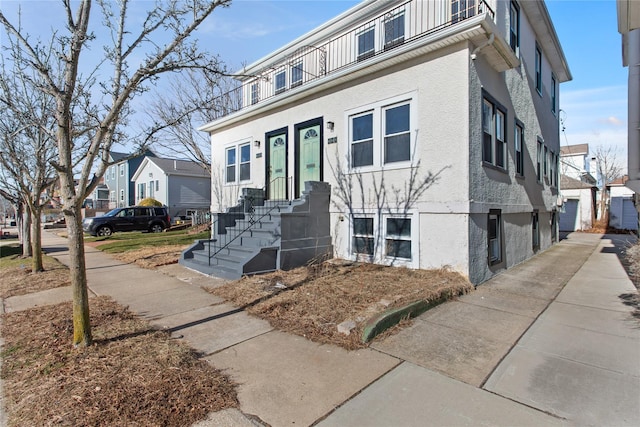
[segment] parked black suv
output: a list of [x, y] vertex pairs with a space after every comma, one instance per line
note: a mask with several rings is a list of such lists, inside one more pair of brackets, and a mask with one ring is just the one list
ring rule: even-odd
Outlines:
[[165, 207], [146, 207], [132, 206], [134, 207], [119, 208], [113, 209], [102, 216], [85, 218], [83, 221], [83, 230], [88, 233], [94, 236], [110, 236], [113, 232], [130, 231], [138, 231], [161, 232], [170, 227], [170, 217]]

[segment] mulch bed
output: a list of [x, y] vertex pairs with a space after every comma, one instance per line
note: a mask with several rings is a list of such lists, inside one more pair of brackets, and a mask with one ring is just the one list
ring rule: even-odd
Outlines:
[[[370, 318], [387, 310], [419, 300], [433, 301], [442, 297], [454, 297], [471, 291], [473, 287], [463, 275], [446, 269], [430, 270], [414, 270], [398, 267], [390, 267], [373, 264], [329, 261], [321, 264], [298, 268], [287, 272], [281, 271], [263, 275], [247, 277], [208, 290], [212, 293], [245, 308], [249, 312], [267, 320], [276, 328], [302, 336], [319, 343], [330, 343], [349, 349], [363, 348], [369, 345], [361, 341], [364, 325]], [[346, 321], [353, 321], [356, 326], [348, 335], [339, 332], [337, 326]], [[402, 322], [400, 326], [406, 326], [409, 322]]]

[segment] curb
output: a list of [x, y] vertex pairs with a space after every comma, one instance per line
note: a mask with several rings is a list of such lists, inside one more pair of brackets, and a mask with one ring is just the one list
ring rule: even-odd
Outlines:
[[416, 317], [432, 308], [441, 304], [451, 299], [454, 295], [444, 295], [436, 299], [430, 301], [424, 300], [419, 300], [402, 307], [388, 310], [368, 321], [365, 326], [362, 335], [362, 342], [366, 343], [370, 341], [378, 335], [388, 329], [396, 325], [402, 320]]

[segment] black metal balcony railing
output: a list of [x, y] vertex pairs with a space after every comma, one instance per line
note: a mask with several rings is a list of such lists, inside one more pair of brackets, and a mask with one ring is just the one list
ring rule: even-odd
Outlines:
[[487, 13], [495, 20], [495, 13], [484, 0], [446, 0], [439, 2], [427, 2], [420, 0], [411, 0], [319, 46], [303, 46], [284, 59], [266, 67], [252, 79], [242, 83], [216, 98], [212, 107], [214, 120], [267, 100], [300, 86], [337, 72], [356, 63], [365, 61], [389, 50], [434, 33], [477, 15]]

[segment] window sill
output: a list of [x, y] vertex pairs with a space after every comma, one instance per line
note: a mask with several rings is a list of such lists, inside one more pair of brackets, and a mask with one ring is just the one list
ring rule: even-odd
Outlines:
[[407, 169], [417, 166], [409, 161], [401, 161], [399, 162], [393, 162], [382, 165], [372, 165], [356, 167], [352, 167], [348, 170], [348, 174], [368, 173], [375, 172], [381, 172], [397, 170], [403, 169]]
[[482, 162], [484, 167], [498, 171], [506, 174], [508, 173], [508, 169], [498, 166], [483, 160]]

